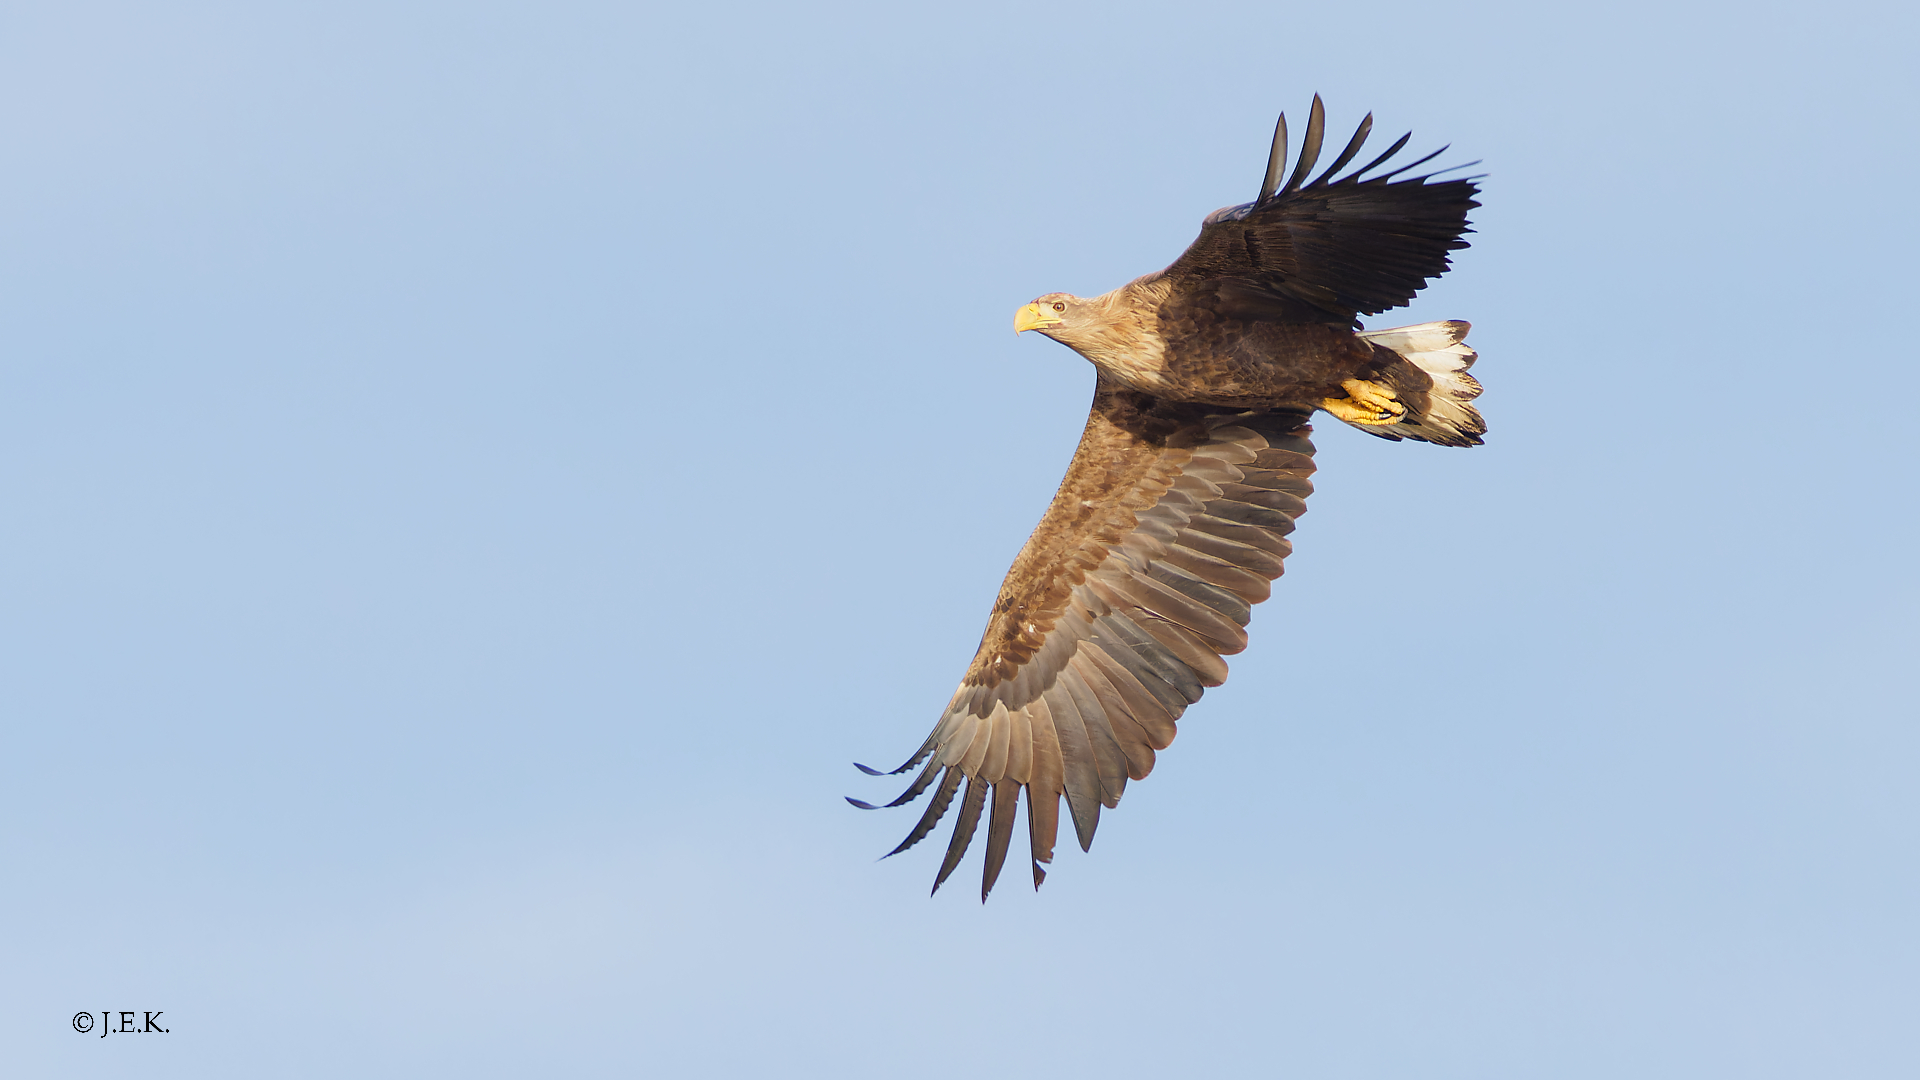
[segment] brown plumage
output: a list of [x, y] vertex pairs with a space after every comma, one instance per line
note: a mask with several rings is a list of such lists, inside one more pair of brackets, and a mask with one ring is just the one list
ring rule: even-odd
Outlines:
[[1076, 350], [1098, 369], [1094, 400], [1085, 431], [1059, 490], [1006, 577], [974, 660], [933, 731], [897, 773], [923, 766], [895, 807], [934, 789], [926, 811], [893, 855], [927, 837], [958, 795], [961, 812], [934, 885], [936, 891], [962, 860], [983, 814], [988, 817], [983, 901], [998, 877], [1010, 847], [1020, 790], [1027, 794], [1030, 853], [1036, 888], [1051, 860], [1063, 795], [1081, 848], [1089, 849], [1102, 808], [1115, 808], [1128, 781], [1146, 777], [1186, 708], [1228, 675], [1223, 657], [1245, 649], [1249, 614], [1279, 575], [1314, 471], [1307, 419], [1319, 408], [1371, 434], [1468, 447], [1483, 433], [1463, 321], [1363, 332], [1356, 317], [1403, 305], [1461, 249], [1476, 186], [1469, 180], [1391, 179], [1412, 166], [1364, 179], [1405, 145], [1407, 137], [1352, 175], [1331, 179], [1356, 156], [1371, 127], [1370, 115], [1329, 169], [1306, 183], [1318, 156], [1325, 115], [1316, 95], [1299, 162], [1283, 186], [1287, 138], [1283, 114], [1258, 198], [1208, 216], [1195, 242], [1171, 266], [1096, 298], [1049, 293], [1019, 310], [1016, 329], [1034, 329]]

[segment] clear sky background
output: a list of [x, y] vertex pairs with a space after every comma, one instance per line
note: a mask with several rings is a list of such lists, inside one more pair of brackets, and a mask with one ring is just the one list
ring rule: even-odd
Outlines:
[[[1916, 18], [1907, 4], [858, 5], [67, 2], [0, 6], [0, 1041], [17, 1077], [528, 1076], [1647, 1078], [1920, 1076], [1920, 773], [1915, 554]], [[1256, 193], [1275, 112], [1298, 119], [1319, 90], [1335, 147], [1362, 115], [1488, 174], [1471, 249], [1410, 307], [1369, 325], [1471, 319], [1490, 441], [1470, 452], [1383, 442], [1323, 421], [1317, 494], [1250, 648], [1083, 855], [1069, 843], [1037, 895], [1017, 862], [983, 908], [975, 853], [950, 888], [928, 900], [939, 844], [879, 863], [916, 812], [859, 813], [840, 799], [894, 794], [847, 763], [895, 764], [923, 738], [969, 658], [999, 579], [1056, 485], [1083, 422], [1093, 371], [1060, 345], [1009, 331], [1014, 307], [1045, 291], [1100, 292], [1172, 260], [1208, 212]], [[80, 1036], [72, 1013], [164, 1009], [170, 1034]]]

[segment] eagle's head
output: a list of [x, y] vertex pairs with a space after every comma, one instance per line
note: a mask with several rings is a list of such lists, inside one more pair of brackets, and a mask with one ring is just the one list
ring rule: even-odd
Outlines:
[[1073, 330], [1090, 325], [1090, 306], [1088, 300], [1066, 293], [1052, 293], [1040, 297], [1017, 310], [1015, 322], [1016, 333], [1035, 329], [1057, 340], [1073, 337]]

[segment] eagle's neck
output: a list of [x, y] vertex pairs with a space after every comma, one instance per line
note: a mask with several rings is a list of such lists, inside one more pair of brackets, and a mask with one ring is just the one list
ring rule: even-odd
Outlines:
[[1165, 374], [1165, 346], [1155, 313], [1170, 285], [1164, 282], [1141, 279], [1089, 301], [1092, 318], [1075, 327], [1070, 334], [1057, 332], [1053, 336], [1085, 357], [1110, 379], [1145, 393], [1162, 393]]

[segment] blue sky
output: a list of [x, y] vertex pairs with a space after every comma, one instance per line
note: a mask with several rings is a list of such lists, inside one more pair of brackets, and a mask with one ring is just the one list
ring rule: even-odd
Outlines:
[[[750, 6], [78, 3], [0, 8], [0, 724], [0, 1041], [31, 1076], [976, 1075], [1677, 1078], [1914, 1075], [1920, 990], [1916, 532], [1906, 329], [1915, 289], [1914, 15], [1893, 5], [1232, 5]], [[1099, 292], [1170, 261], [1209, 211], [1253, 196], [1276, 110], [1299, 118], [1317, 90], [1341, 136], [1363, 115], [1488, 174], [1472, 248], [1410, 307], [1369, 325], [1471, 319], [1491, 437], [1471, 452], [1383, 442], [1321, 423], [1318, 490], [1250, 647], [1083, 854], [1067, 849], [1039, 895], [1010, 875], [982, 908], [970, 864], [929, 901], [937, 845], [877, 863], [913, 820], [843, 804], [894, 792], [847, 765], [903, 758], [928, 729], [969, 657], [999, 578], [1056, 485], [1084, 418], [1092, 370], [1060, 346], [1008, 332], [1013, 308], [1043, 291]], [[168, 1034], [80, 1036], [75, 1011], [165, 1010]]]

